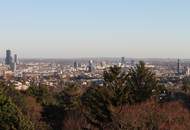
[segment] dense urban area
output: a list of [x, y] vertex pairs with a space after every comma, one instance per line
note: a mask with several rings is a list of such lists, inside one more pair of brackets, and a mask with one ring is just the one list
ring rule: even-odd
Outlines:
[[190, 89], [190, 60], [182, 59], [135, 59], [123, 57], [119, 58], [89, 58], [67, 59], [25, 59], [21, 58], [16, 54], [13, 55], [11, 50], [7, 50], [0, 66], [0, 130], [190, 130], [190, 99], [189, 95]]

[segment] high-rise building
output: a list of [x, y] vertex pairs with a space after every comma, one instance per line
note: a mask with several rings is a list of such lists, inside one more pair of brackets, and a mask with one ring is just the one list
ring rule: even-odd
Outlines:
[[95, 69], [94, 67], [93, 60], [90, 60], [89, 63], [88, 67], [88, 71], [91, 72]]
[[74, 67], [77, 71], [78, 67], [78, 64], [76, 60], [74, 63]]
[[6, 53], [6, 55], [5, 64], [10, 66], [11, 65], [13, 61], [12, 62], [11, 50], [7, 50]]
[[125, 57], [121, 57], [121, 63], [123, 66], [126, 62], [125, 61]]
[[18, 55], [16, 53], [14, 56], [14, 64], [15, 62], [18, 66], [19, 63], [18, 59]]
[[177, 64], [177, 73], [179, 76], [180, 72], [180, 59], [178, 59]]
[[17, 68], [17, 64], [15, 62], [10, 65], [12, 71], [15, 72]]

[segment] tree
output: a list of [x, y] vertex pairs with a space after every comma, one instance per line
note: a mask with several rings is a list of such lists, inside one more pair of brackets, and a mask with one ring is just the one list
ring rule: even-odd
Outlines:
[[121, 69], [123, 68], [116, 66], [112, 66], [114, 67], [110, 67], [109, 70], [105, 71], [104, 72], [104, 86], [112, 93], [112, 97], [111, 100], [113, 105], [116, 106], [120, 106], [126, 103], [129, 103], [128, 97], [130, 92], [127, 86], [127, 77], [126, 72]]
[[37, 102], [41, 103], [43, 105], [49, 105], [53, 103], [54, 103], [54, 98], [52, 94], [48, 89], [47, 86], [32, 86], [26, 91], [28, 92], [26, 92], [28, 96], [32, 96], [36, 98]]
[[111, 107], [112, 106], [109, 97], [110, 97], [109, 93], [106, 88], [102, 88], [99, 87], [95, 88], [91, 88], [86, 91], [81, 98], [81, 103], [82, 111], [88, 122], [92, 125], [98, 128], [100, 129], [98, 130], [103, 130], [104, 126], [112, 122], [112, 118]]
[[141, 61], [136, 66], [129, 69], [127, 81], [127, 85], [129, 88], [132, 94], [131, 97], [133, 99], [134, 103], [140, 102], [144, 101], [148, 99], [155, 94], [159, 92], [159, 87], [158, 81], [155, 76], [155, 75], [149, 68], [145, 67], [145, 63]]
[[44, 108], [42, 114], [43, 120], [50, 126], [52, 130], [62, 130], [63, 126], [64, 126], [63, 121], [64, 123], [65, 113], [64, 108], [63, 108], [60, 106], [54, 104], [52, 105], [48, 105], [44, 106]]
[[26, 105], [27, 103], [25, 99], [25, 96], [19, 91], [15, 90], [14, 86], [13, 85], [9, 85], [9, 87], [4, 81], [0, 81], [0, 89], [5, 96], [10, 98], [15, 105], [21, 110], [24, 115], [25, 113], [26, 115], [27, 111]]
[[112, 129], [121, 130], [130, 127], [130, 123], [126, 123], [118, 116], [122, 110], [123, 107], [126, 103], [132, 105], [133, 103], [137, 103], [145, 101], [151, 97], [152, 96], [160, 93], [160, 88], [162, 88], [159, 84], [154, 73], [149, 69], [145, 67], [145, 63], [143, 62], [139, 62], [135, 67], [131, 67], [127, 73], [117, 66], [111, 67], [106, 71], [104, 73], [104, 86], [102, 87], [94, 87], [89, 89], [82, 95], [81, 100], [81, 104], [84, 115], [89, 123], [96, 127], [100, 130], [102, 130], [106, 128], [111, 130]]
[[190, 91], [190, 77], [186, 77], [182, 79], [182, 90], [186, 93]]
[[42, 114], [43, 110], [43, 108], [41, 104], [39, 103], [37, 103], [36, 99], [34, 97], [28, 96], [27, 98], [26, 96], [26, 100], [28, 103], [26, 105], [27, 111], [28, 109], [27, 113], [27, 117], [32, 121], [34, 125], [36, 130], [48, 130], [48, 126], [43, 120]]
[[64, 108], [64, 110], [68, 111], [69, 110], [74, 110], [78, 108], [79, 108], [80, 104], [81, 89], [78, 87], [74, 85], [70, 85], [70, 86], [65, 87], [63, 91], [59, 93], [57, 97], [58, 103], [58, 104]]
[[0, 129], [3, 130], [34, 130], [34, 127], [32, 123], [25, 117], [14, 103], [8, 98], [5, 95], [4, 96], [0, 90]]

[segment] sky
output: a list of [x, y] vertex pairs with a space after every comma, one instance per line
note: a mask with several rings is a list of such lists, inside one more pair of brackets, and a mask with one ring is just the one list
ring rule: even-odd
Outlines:
[[0, 0], [0, 57], [4, 57], [6, 49], [11, 49], [13, 53], [17, 53], [21, 58], [67, 58], [90, 57], [120, 57], [122, 56], [134, 58], [190, 58], [190, 0]]

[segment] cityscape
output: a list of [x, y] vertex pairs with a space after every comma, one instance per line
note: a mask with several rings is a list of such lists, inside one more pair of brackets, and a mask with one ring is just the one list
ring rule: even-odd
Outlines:
[[[0, 77], [5, 80], [13, 82], [17, 90], [27, 90], [31, 84], [37, 85], [37, 86], [42, 84], [51, 87], [55, 87], [55, 89], [60, 89], [68, 83], [73, 82], [77, 82], [80, 86], [84, 86], [86, 87], [92, 84], [100, 86], [103, 86], [103, 72], [110, 67], [115, 65], [121, 67], [124, 71], [128, 71], [130, 67], [134, 67], [139, 61], [145, 59], [128, 59], [124, 57], [118, 58], [100, 58], [88, 59], [88, 58], [72, 60], [73, 59], [67, 60], [57, 60], [57, 61], [49, 59], [28, 59], [27, 61], [20, 59], [17, 54], [12, 55], [11, 50], [6, 50], [6, 54], [3, 62], [0, 67]], [[179, 86], [181, 80], [185, 77], [190, 76], [190, 61], [186, 60], [176, 59], [164, 59], [147, 59], [145, 63], [146, 63], [146, 67], [150, 69], [155, 72], [156, 76], [164, 86], [169, 88], [175, 86]]]
[[77, 0], [0, 0], [0, 130], [190, 130], [190, 18], [190, 0]]

